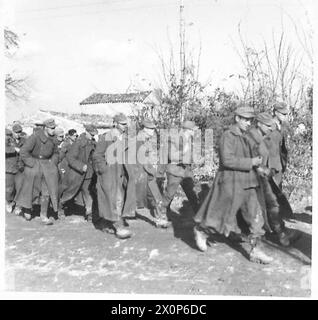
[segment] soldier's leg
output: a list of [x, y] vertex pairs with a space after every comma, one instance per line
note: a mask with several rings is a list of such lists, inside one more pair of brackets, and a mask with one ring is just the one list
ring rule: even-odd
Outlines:
[[165, 210], [163, 208], [163, 199], [156, 180], [155, 177], [149, 176], [148, 175], [147, 188], [147, 194], [148, 206], [153, 209], [156, 227], [166, 228], [170, 225], [169, 224]]
[[125, 191], [123, 185], [123, 179], [119, 179], [121, 180], [117, 183], [116, 202], [116, 212], [118, 216], [118, 221], [112, 223], [112, 225], [114, 229], [116, 237], [120, 239], [125, 239], [131, 237], [132, 233], [129, 229], [125, 228], [125, 222], [123, 218], [122, 217], [124, 202]]
[[93, 200], [92, 196], [90, 192], [90, 185], [92, 180], [90, 179], [85, 179], [82, 185], [81, 189], [83, 197], [85, 207], [86, 215], [86, 220], [89, 222], [93, 221], [92, 220], [92, 208]]
[[50, 198], [49, 193], [48, 187], [44, 176], [42, 173], [41, 185], [41, 189], [40, 206], [41, 207], [40, 212], [40, 216], [43, 224], [47, 225], [51, 225], [53, 224], [53, 220], [48, 218], [48, 211]]
[[186, 177], [182, 180], [181, 185], [189, 201], [194, 212], [196, 212], [199, 208], [198, 198], [194, 190], [194, 182], [192, 177]]
[[11, 213], [13, 208], [13, 202], [15, 190], [15, 174], [10, 173], [6, 173], [5, 179], [6, 187], [6, 210]]
[[264, 219], [262, 215], [262, 211], [257, 195], [257, 188], [252, 188], [245, 191], [244, 200], [241, 209], [242, 214], [243, 218], [249, 226], [250, 233], [249, 237], [251, 248], [249, 252], [249, 257], [250, 261], [260, 263], [267, 264], [272, 262], [273, 258], [267, 255], [261, 250], [260, 243], [261, 236], [265, 234], [265, 230], [263, 229], [264, 223]]
[[167, 184], [165, 192], [164, 190], [163, 201], [163, 208], [166, 212], [166, 210], [170, 205], [174, 197], [183, 178], [175, 176], [169, 173], [167, 173]]

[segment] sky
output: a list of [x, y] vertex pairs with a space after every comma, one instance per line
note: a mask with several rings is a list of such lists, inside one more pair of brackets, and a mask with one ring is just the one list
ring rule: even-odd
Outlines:
[[[175, 49], [175, 58], [178, 63], [179, 37], [179, 10], [180, 0], [54, 0], [12, 0], [5, 2], [4, 11], [5, 24], [20, 35], [20, 47], [14, 58], [6, 61], [7, 71], [28, 76], [32, 91], [29, 101], [24, 103], [8, 103], [6, 115], [8, 121], [28, 115], [38, 109], [43, 109], [75, 113], [80, 112], [79, 102], [95, 92], [110, 93], [120, 93], [136, 89], [152, 89], [161, 85], [160, 75], [162, 71], [159, 61], [159, 56], [168, 58], [171, 47]], [[243, 37], [258, 47], [264, 40], [269, 41], [283, 30], [286, 36], [292, 43], [296, 50], [302, 50], [294, 29], [294, 22], [304, 30], [309, 30], [313, 12], [313, 1], [309, 0], [231, 0], [184, 0], [184, 14], [187, 45], [194, 57], [198, 57], [200, 47], [200, 81], [209, 84], [210, 88], [223, 87], [229, 90], [237, 87], [237, 79], [228, 77], [232, 74], [239, 74], [242, 67], [236, 49], [239, 43], [237, 30], [240, 22]]]

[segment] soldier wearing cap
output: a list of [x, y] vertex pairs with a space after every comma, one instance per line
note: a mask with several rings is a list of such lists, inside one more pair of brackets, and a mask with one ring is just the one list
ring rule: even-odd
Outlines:
[[[19, 187], [21, 183], [21, 179], [22, 173], [24, 167], [22, 162], [20, 158], [20, 150], [25, 142], [25, 138], [22, 137], [22, 127], [19, 123], [15, 123], [12, 127], [12, 131], [6, 128], [6, 141], [5, 145], [6, 161], [6, 206], [7, 211], [11, 213], [15, 205], [14, 198], [16, 191]], [[19, 212], [17, 205], [15, 212]]]
[[126, 219], [130, 217], [135, 217], [136, 203], [136, 196], [134, 172], [134, 164], [128, 163], [127, 156], [130, 146], [127, 133], [128, 125], [128, 120], [124, 114], [118, 114], [113, 118], [114, 124], [114, 128], [99, 138], [94, 156], [94, 166], [97, 173], [97, 182], [96, 186], [97, 190], [99, 218], [100, 216], [99, 225], [104, 232], [114, 233], [117, 238], [124, 239], [131, 237], [132, 233], [127, 227]]
[[252, 156], [249, 144], [244, 135], [249, 127], [254, 116], [254, 109], [247, 106], [240, 106], [235, 112], [234, 121], [234, 125], [230, 126], [222, 135], [220, 139], [219, 149], [220, 157], [220, 166], [207, 197], [202, 204], [194, 219], [197, 224], [194, 230], [194, 235], [196, 243], [199, 249], [203, 251], [207, 251], [207, 235], [211, 229], [228, 237], [232, 233], [241, 233], [237, 223], [237, 214], [240, 209], [243, 218], [249, 227], [249, 241], [251, 249], [248, 253], [250, 261], [254, 262], [267, 264], [271, 262], [272, 258], [268, 256], [261, 250], [259, 238], [266, 232], [263, 228], [264, 224], [263, 212], [259, 200], [260, 191], [258, 177], [255, 169], [261, 165], [263, 160], [261, 156]]
[[98, 134], [98, 131], [93, 124], [85, 125], [86, 132], [82, 133], [72, 145], [66, 155], [66, 159], [68, 164], [60, 186], [59, 194], [60, 196], [59, 217], [64, 219], [65, 215], [64, 211], [69, 202], [75, 198], [81, 202], [79, 203], [85, 205], [85, 218], [88, 222], [92, 222], [93, 189], [94, 173], [92, 159], [96, 144], [94, 137]]
[[266, 142], [269, 152], [269, 159], [270, 167], [275, 170], [275, 175], [272, 177], [281, 190], [282, 188], [282, 176], [286, 169], [287, 163], [287, 158], [288, 152], [286, 146], [286, 139], [285, 135], [287, 118], [288, 110], [286, 103], [282, 102], [278, 102], [273, 105], [273, 117], [275, 122], [274, 129], [269, 135], [269, 139]]
[[175, 137], [173, 133], [169, 135], [168, 144], [168, 163], [166, 167], [167, 183], [165, 190], [164, 190], [162, 211], [166, 213], [178, 189], [179, 185], [181, 185], [191, 205], [194, 212], [196, 212], [198, 208], [198, 199], [194, 189], [194, 185], [193, 176], [191, 168], [193, 152], [193, 140], [194, 132], [197, 127], [193, 121], [187, 120], [182, 123], [182, 128]]
[[287, 231], [283, 222], [282, 215], [286, 217], [291, 218], [293, 214], [292, 210], [285, 196], [280, 191], [273, 178], [275, 174], [275, 169], [270, 166], [268, 144], [270, 144], [270, 136], [275, 124], [273, 117], [268, 113], [264, 112], [257, 115], [256, 120], [256, 127], [252, 127], [249, 131], [247, 135], [251, 148], [253, 156], [262, 156], [263, 162], [261, 166], [257, 168], [261, 186], [263, 193], [268, 221], [269, 231], [273, 231], [277, 237], [280, 244], [284, 246], [289, 246], [292, 241], [295, 241], [298, 235], [295, 231]]
[[48, 225], [53, 224], [53, 219], [48, 217], [48, 212], [49, 202], [51, 202], [54, 211], [57, 212], [58, 206], [58, 171], [57, 167], [58, 161], [58, 150], [54, 133], [56, 125], [54, 119], [47, 119], [44, 123], [44, 129], [41, 129], [31, 135], [22, 147], [20, 151], [21, 160], [22, 160], [25, 166], [23, 174], [24, 174], [22, 186], [16, 196], [15, 200], [17, 204], [25, 209], [24, 215], [26, 220], [30, 220], [32, 216], [32, 205], [35, 200], [39, 198], [40, 199], [41, 209], [40, 216], [43, 224]]
[[156, 227], [167, 228], [169, 225], [166, 215], [161, 212], [161, 208], [163, 199], [157, 181], [157, 171], [156, 167], [157, 163], [157, 151], [156, 126], [152, 121], [145, 119], [142, 123], [142, 130], [139, 131], [137, 135], [137, 163], [135, 175], [136, 183], [136, 196], [137, 208], [147, 208], [153, 211], [154, 220]]
[[77, 137], [78, 137], [77, 132], [75, 129], [71, 129], [69, 130], [68, 131], [66, 137], [65, 135], [65, 140], [61, 143], [60, 147], [59, 156], [59, 168], [61, 175], [62, 178], [68, 166], [66, 158], [66, 155], [69, 150], [70, 149], [72, 144], [76, 141]]

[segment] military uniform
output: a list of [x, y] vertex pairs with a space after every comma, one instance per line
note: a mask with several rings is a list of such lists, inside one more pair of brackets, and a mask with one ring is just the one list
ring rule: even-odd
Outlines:
[[[163, 202], [163, 198], [157, 182], [157, 170], [155, 166], [157, 163], [157, 159], [153, 158], [157, 155], [157, 140], [152, 141], [150, 136], [146, 132], [147, 129], [155, 130], [155, 126], [150, 120], [144, 120], [142, 124], [145, 129], [140, 131], [137, 136], [137, 162], [135, 174], [136, 186], [136, 200], [138, 209], [144, 207], [153, 210], [156, 226], [166, 228], [169, 224], [166, 216], [161, 210]], [[143, 157], [139, 160], [138, 154]]]
[[[286, 169], [287, 165], [287, 161], [288, 153], [286, 145], [286, 138], [285, 129], [283, 125], [279, 123], [278, 119], [275, 119], [274, 130], [269, 134], [269, 138], [265, 142], [269, 151], [269, 167], [275, 170], [275, 174], [274, 174], [273, 178], [276, 184], [282, 189], [282, 176]], [[283, 114], [283, 115], [287, 115], [288, 111], [287, 107], [285, 103], [278, 103], [274, 105], [274, 110]]]
[[[5, 161], [6, 169], [6, 199], [9, 211], [12, 211], [13, 202], [16, 191], [21, 184], [21, 178], [24, 167], [22, 162], [20, 158], [20, 153], [16, 150], [21, 148], [25, 142], [25, 138], [21, 137], [19, 139], [15, 139], [12, 135], [12, 132], [8, 129], [6, 129], [6, 140], [5, 144], [6, 162]], [[22, 128], [19, 124], [15, 124], [12, 129], [14, 132], [18, 133], [22, 132]]]
[[[16, 203], [21, 207], [31, 210], [32, 208], [32, 203], [38, 198], [40, 198], [41, 208], [41, 215], [42, 221], [46, 224], [52, 224], [53, 221], [48, 219], [47, 212], [50, 200], [54, 211], [57, 211], [58, 207], [58, 171], [57, 167], [58, 161], [58, 149], [53, 135], [52, 137], [46, 134], [44, 130], [39, 130], [28, 138], [20, 151], [21, 160], [25, 164], [23, 182], [21, 187], [15, 198]], [[50, 119], [45, 122], [45, 126], [51, 129], [55, 129], [55, 124], [54, 120]], [[30, 213], [27, 214], [29, 218]]]
[[[178, 189], [180, 184], [189, 200], [194, 212], [198, 209], [198, 199], [196, 194], [194, 190], [194, 185], [193, 176], [191, 168], [192, 161], [193, 143], [191, 135], [187, 140], [177, 141], [173, 137], [169, 137], [168, 146], [168, 163], [166, 167], [167, 183], [166, 188], [164, 192], [163, 199], [163, 206], [166, 210], [169, 207]], [[185, 121], [183, 124], [183, 129], [193, 130], [196, 128], [194, 122], [190, 121]]]
[[[268, 225], [273, 232], [278, 235], [279, 242], [284, 246], [288, 246], [294, 235], [285, 231], [285, 227], [283, 219], [283, 216], [290, 218], [294, 215], [288, 201], [284, 195], [279, 189], [273, 177], [276, 173], [275, 169], [271, 167], [271, 163], [268, 158], [270, 154], [267, 145], [271, 144], [270, 140], [271, 134], [263, 135], [258, 128], [252, 127], [247, 134], [247, 138], [251, 147], [253, 157], [254, 156], [262, 156], [263, 161], [262, 165], [263, 167], [259, 169], [259, 178], [264, 195], [268, 220]], [[266, 113], [261, 113], [256, 118], [257, 121], [271, 128], [273, 125], [273, 119], [271, 115]]]
[[[271, 258], [266, 256], [259, 248], [259, 238], [266, 232], [263, 228], [265, 221], [264, 221], [260, 198], [261, 195], [259, 181], [255, 169], [249, 144], [242, 131], [236, 123], [223, 133], [220, 139], [219, 151], [220, 155], [220, 166], [215, 178], [211, 189], [194, 218], [197, 225], [194, 230], [195, 240], [200, 250], [207, 251], [205, 232], [209, 232], [210, 228], [228, 237], [231, 232], [240, 233], [241, 231], [238, 225], [237, 218], [238, 211], [240, 210], [243, 218], [248, 225], [250, 233], [249, 237], [252, 249], [249, 253], [250, 260], [255, 261], [259, 260], [264, 263], [271, 261]], [[254, 112], [252, 108], [246, 107], [241, 107], [236, 110], [235, 115], [243, 118], [250, 119], [254, 116]]]
[[[95, 140], [88, 138], [86, 133], [82, 133], [79, 137], [71, 146], [69, 150], [66, 154], [67, 165], [65, 174], [60, 187], [60, 206], [59, 213], [60, 217], [64, 217], [63, 207], [67, 202], [81, 195], [86, 212], [86, 217], [88, 221], [92, 221], [92, 206], [93, 202], [92, 191], [92, 184], [94, 172], [93, 168], [92, 159], [96, 145]], [[86, 127], [87, 131], [92, 137], [98, 133], [96, 128], [92, 125]], [[84, 166], [87, 166], [86, 170], [84, 170]]]
[[[94, 167], [97, 173], [97, 183], [96, 183], [98, 203], [98, 208], [101, 225], [104, 225], [102, 221], [106, 221], [106, 226], [103, 230], [109, 232], [114, 232], [117, 237], [121, 239], [126, 238], [131, 236], [131, 231], [125, 228], [125, 219], [129, 217], [135, 217], [136, 203], [135, 178], [134, 175], [134, 165], [126, 162], [122, 163], [114, 158], [110, 159], [115, 154], [109, 151], [116, 149], [116, 154], [120, 160], [126, 159], [129, 146], [127, 135], [121, 130], [114, 128], [101, 137], [97, 144], [95, 152], [93, 156], [94, 163]], [[127, 118], [123, 116], [114, 116], [115, 123], [125, 126], [127, 125]]]

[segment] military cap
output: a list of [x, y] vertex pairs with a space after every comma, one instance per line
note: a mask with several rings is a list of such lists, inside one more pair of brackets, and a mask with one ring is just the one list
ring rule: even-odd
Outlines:
[[272, 126], [274, 123], [273, 117], [268, 113], [266, 112], [261, 112], [263, 113], [259, 113], [256, 117], [256, 120], [259, 122], [264, 124], [268, 126]]
[[242, 117], [247, 118], [251, 118], [255, 117], [255, 113], [253, 108], [251, 107], [245, 106], [241, 106], [236, 109], [234, 113], [239, 116]]
[[64, 136], [64, 130], [62, 128], [58, 127], [56, 128], [55, 129], [55, 135], [58, 136]]
[[18, 133], [22, 132], [22, 127], [19, 123], [15, 123], [12, 127], [12, 131], [16, 133]]
[[75, 129], [71, 129], [67, 131], [69, 132], [68, 133], [70, 136], [77, 135], [77, 131]]
[[44, 126], [52, 129], [55, 129], [56, 125], [55, 120], [52, 118], [45, 120], [43, 123]]
[[155, 124], [151, 121], [147, 119], [146, 119], [142, 121], [142, 126], [146, 128], [153, 129], [154, 129], [156, 128]]
[[284, 102], [278, 102], [273, 105], [273, 109], [285, 115], [289, 114], [288, 113], [288, 108], [286, 103]]
[[196, 126], [194, 121], [187, 120], [182, 123], [182, 128], [185, 129], [193, 130], [197, 129], [197, 126]]
[[98, 131], [95, 125], [93, 124], [87, 124], [85, 125], [84, 126], [86, 131], [92, 135], [97, 135], [98, 133]]
[[12, 136], [12, 131], [10, 129], [6, 128], [5, 129], [5, 135], [8, 136]]
[[123, 124], [127, 124], [128, 122], [128, 121], [127, 117], [123, 114], [117, 114], [113, 117], [113, 121], [117, 123]]

